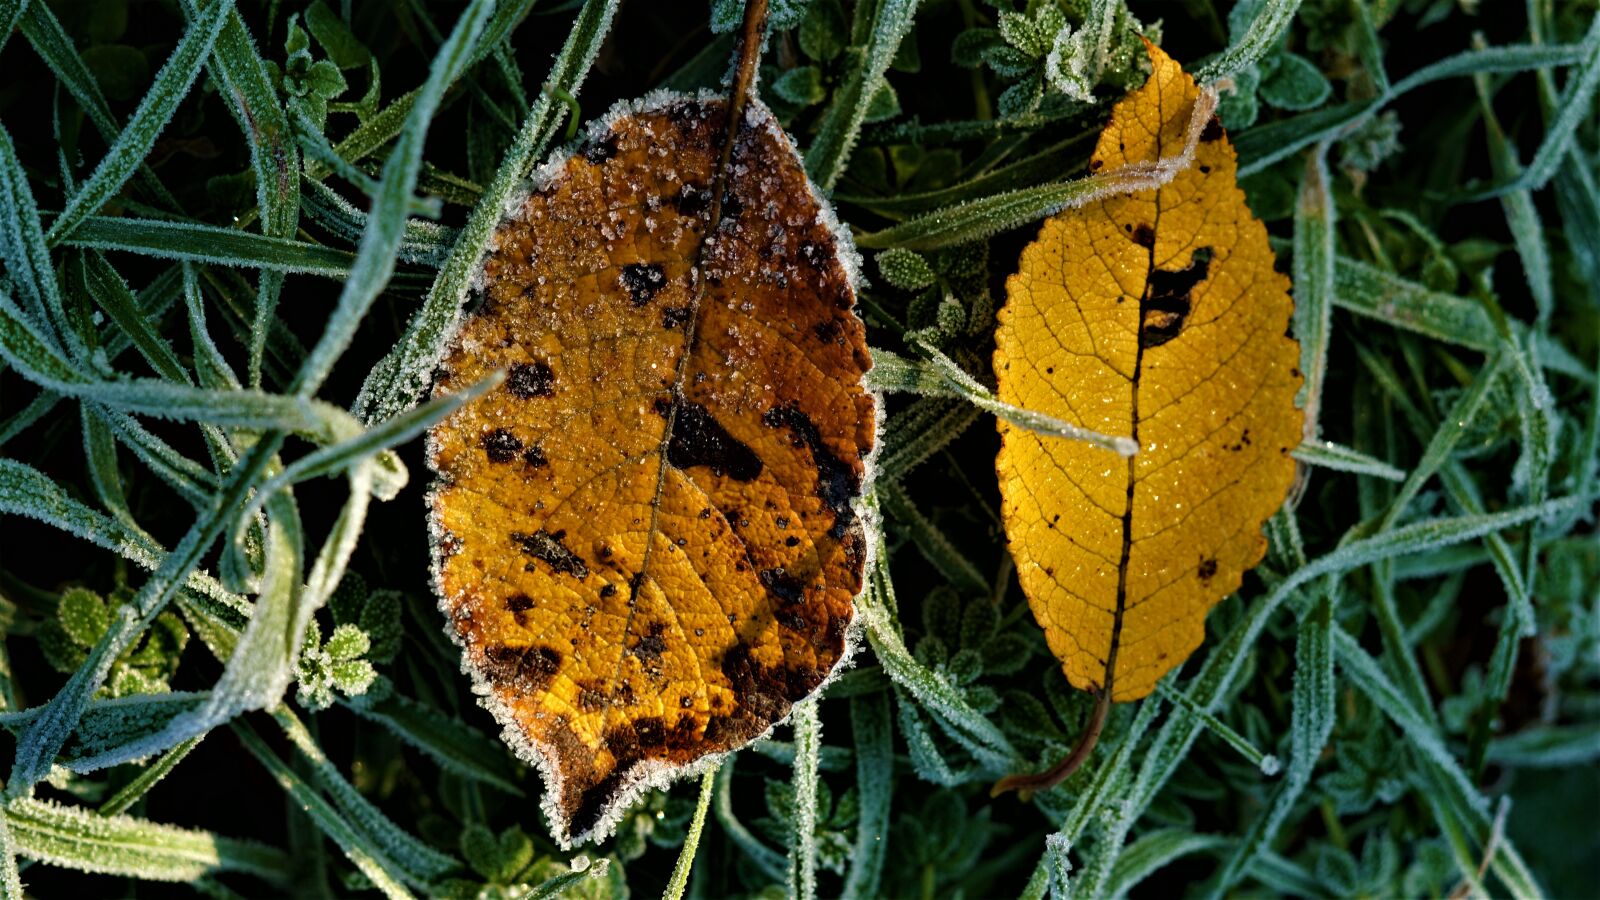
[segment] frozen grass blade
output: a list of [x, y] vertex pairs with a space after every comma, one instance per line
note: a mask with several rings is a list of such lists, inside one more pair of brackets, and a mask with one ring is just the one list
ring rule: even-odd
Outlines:
[[889, 516], [908, 530], [913, 540], [926, 558], [957, 588], [969, 593], [988, 593], [988, 581], [939, 529], [918, 510], [902, 488], [892, 482], [883, 481], [877, 490], [884, 509]]
[[884, 77], [902, 42], [911, 29], [919, 0], [866, 0], [873, 3], [871, 19], [858, 18], [858, 26], [846, 51], [850, 65], [842, 85], [834, 93], [832, 102], [823, 117], [816, 136], [804, 155], [808, 176], [825, 192], [830, 192], [845, 169], [858, 138], [872, 96], [885, 84]]
[[54, 329], [41, 337], [49, 348], [59, 350], [63, 339], [76, 339], [68, 326], [59, 287], [41, 229], [38, 211], [21, 164], [17, 158], [9, 133], [0, 125], [0, 260], [4, 261], [11, 280], [11, 289], [19, 291], [28, 314], [35, 325]]
[[48, 772], [49, 766], [77, 722], [89, 700], [105, 678], [108, 666], [164, 607], [199, 564], [203, 554], [226, 527], [231, 512], [243, 501], [254, 479], [269, 464], [280, 442], [269, 437], [252, 446], [241, 458], [209, 508], [203, 511], [172, 553], [167, 555], [128, 605], [122, 607], [87, 662], [79, 668], [19, 739], [11, 775], [6, 787], [8, 797], [22, 796]]
[[[1541, 328], [1547, 324], [1555, 306], [1549, 250], [1544, 239], [1544, 227], [1529, 190], [1524, 188], [1501, 191], [1499, 197], [1537, 313], [1537, 322]], [[1478, 91], [1480, 109], [1483, 114], [1491, 164], [1496, 177], [1512, 181], [1522, 168], [1516, 149], [1508, 140], [1493, 109], [1488, 78], [1481, 74], [1473, 77]]]
[[303, 722], [286, 706], [281, 705], [271, 712], [287, 738], [309, 765], [315, 781], [331, 799], [333, 804], [353, 827], [360, 830], [368, 841], [399, 866], [407, 882], [423, 890], [436, 879], [460, 865], [457, 860], [426, 845], [397, 826], [345, 779], [325, 754]]
[[140, 800], [181, 762], [203, 739], [196, 737], [174, 747], [144, 769], [98, 808], [97, 812], [102, 816], [122, 814]]
[[930, 358], [926, 362], [914, 361], [883, 350], [873, 350], [874, 366], [867, 374], [866, 384], [886, 392], [909, 392], [932, 397], [957, 397], [1014, 425], [1040, 434], [1076, 440], [1125, 456], [1131, 456], [1139, 449], [1130, 437], [1105, 435], [1044, 414], [1010, 405], [996, 399], [991, 391], [938, 350], [925, 342], [916, 342], [916, 346]]
[[[156, 694], [137, 694], [111, 699], [95, 699], [86, 708], [74, 735], [74, 744], [70, 751], [59, 758], [60, 764], [71, 771], [82, 774], [106, 767], [105, 754], [117, 751], [122, 745], [143, 740], [163, 729], [173, 719], [206, 703], [207, 693], [180, 692]], [[38, 718], [41, 711], [38, 707], [17, 712], [0, 713], [0, 725], [14, 732], [21, 730]]]
[[324, 834], [335, 842], [350, 860], [387, 898], [407, 898], [411, 896], [402, 883], [402, 869], [392, 860], [387, 858], [363, 833], [350, 823], [304, 780], [276, 755], [246, 723], [236, 721], [231, 728], [247, 749], [268, 771], [277, 782]]
[[[1335, 630], [1333, 646], [1340, 670], [1399, 727], [1416, 746], [1436, 787], [1428, 797], [1436, 809], [1478, 834], [1478, 841], [1486, 843], [1491, 827], [1487, 800], [1482, 797], [1428, 722], [1414, 711], [1395, 690], [1372, 659], [1343, 630]], [[1543, 895], [1514, 847], [1503, 840], [1490, 865], [1514, 897], [1533, 897]], [[1440, 821], [1448, 829], [1451, 823]]]
[[516, 785], [502, 745], [468, 726], [463, 722], [445, 715], [432, 707], [395, 693], [369, 690], [367, 694], [342, 701], [349, 708], [367, 720], [383, 725], [401, 739], [434, 760], [443, 769], [455, 775], [494, 787], [513, 796], [522, 796], [523, 792]]
[[1399, 468], [1348, 447], [1327, 441], [1316, 440], [1303, 442], [1291, 453], [1294, 458], [1307, 464], [1331, 470], [1369, 476], [1396, 482], [1406, 481], [1407, 473]]
[[1220, 55], [1206, 63], [1196, 74], [1196, 80], [1203, 82], [1210, 82], [1230, 77], [1247, 68], [1253, 67], [1276, 46], [1287, 30], [1300, 6], [1300, 0], [1266, 0], [1258, 6], [1257, 13], [1243, 36]]
[[714, 790], [717, 770], [711, 767], [700, 778], [697, 804], [671, 876], [663, 893], [663, 900], [681, 900], [687, 887], [707, 813]]
[[[257, 209], [263, 221], [263, 233], [270, 238], [291, 239], [297, 230], [299, 197], [299, 160], [286, 117], [265, 65], [238, 13], [230, 10], [214, 45], [209, 70], [230, 101], [229, 107], [247, 140], [256, 184]], [[261, 369], [266, 337], [283, 282], [283, 273], [266, 269], [260, 276], [249, 353], [249, 381], [252, 386], [261, 387]], [[185, 0], [185, 12], [193, 22], [198, 18], [195, 0]]]
[[1246, 761], [1269, 777], [1277, 775], [1281, 765], [1275, 756], [1263, 752], [1242, 735], [1217, 717], [1195, 705], [1193, 699], [1176, 689], [1167, 679], [1157, 683], [1157, 691], [1161, 697], [1186, 713], [1197, 718], [1211, 733], [1225, 742]]
[[282, 889], [289, 862], [281, 852], [258, 844], [221, 837], [207, 832], [174, 827], [125, 816], [100, 816], [49, 802], [17, 798], [6, 803], [3, 813], [19, 855], [49, 864], [87, 872], [165, 882], [188, 882], [205, 875], [234, 872], [252, 875]]
[[463, 227], [420, 309], [409, 323], [397, 347], [371, 370], [352, 410], [366, 422], [391, 417], [412, 406], [422, 393], [454, 327], [482, 255], [509, 199], [521, 189], [522, 181], [533, 162], [555, 134], [562, 108], [555, 98], [557, 90], [575, 97], [611, 25], [619, 0], [587, 0], [546, 81], [552, 88], [541, 94], [494, 177]]
[[[1552, 516], [1585, 503], [1593, 502], [1593, 498], [1569, 497], [1494, 514], [1456, 517], [1417, 523], [1376, 538], [1353, 541], [1295, 571], [1250, 609], [1249, 617], [1214, 649], [1190, 689], [1196, 707], [1210, 711], [1226, 696], [1243, 665], [1245, 653], [1277, 608], [1305, 583], [1385, 559], [1458, 543]], [[1091, 862], [1086, 889], [1093, 895], [1103, 892], [1105, 880], [1125, 836], [1184, 758], [1203, 724], [1191, 717], [1174, 717], [1164, 724], [1117, 809], [1108, 822], [1102, 840], [1109, 842], [1108, 848], [1097, 853]]]
[[893, 726], [887, 693], [879, 692], [851, 698], [851, 724], [855, 742], [856, 768], [856, 785], [859, 797], [859, 809], [855, 844], [850, 857], [850, 864], [840, 896], [846, 900], [878, 897], [888, 848], [894, 764]]
[[[166, 554], [151, 538], [89, 508], [71, 497], [40, 471], [13, 460], [0, 459], [0, 512], [32, 519], [69, 533], [112, 552], [144, 569], [153, 571], [160, 567]], [[201, 573], [192, 573], [187, 580], [185, 587], [230, 608], [244, 609], [243, 599], [228, 591], [216, 580]]]
[[122, 251], [153, 257], [214, 265], [264, 269], [287, 273], [301, 273], [336, 278], [349, 278], [355, 258], [350, 252], [315, 244], [197, 223], [91, 216], [84, 220], [73, 233], [62, 242], [66, 246]]
[[[28, 6], [29, 0], [0, 0], [0, 51], [3, 51], [5, 45], [17, 27]], [[10, 886], [14, 879], [14, 861], [9, 865], [13, 867], [9, 875], [4, 877], [7, 887], [5, 897], [20, 896], [20, 885], [16, 894], [10, 893]], [[6, 847], [10, 846], [9, 837], [0, 835]]]
[[1183, 857], [1201, 853], [1216, 853], [1229, 847], [1230, 839], [1220, 835], [1196, 833], [1183, 828], [1172, 827], [1152, 831], [1131, 842], [1120, 854], [1112, 870], [1109, 886], [1109, 897], [1125, 897], [1129, 891], [1154, 872]]
[[729, 838], [760, 871], [776, 882], [787, 883], [788, 870], [784, 855], [768, 847], [737, 818], [732, 808], [732, 780], [735, 757], [731, 756], [721, 763], [717, 771], [713, 802], [713, 810], [720, 825]]
[[571, 871], [554, 876], [532, 889], [516, 897], [516, 900], [554, 900], [567, 896], [585, 880], [604, 878], [611, 861], [608, 857], [592, 862], [583, 857], [573, 859]]
[[815, 831], [817, 826], [818, 757], [821, 740], [821, 724], [817, 709], [818, 699], [813, 696], [794, 705], [791, 721], [795, 736], [795, 748], [793, 774], [794, 804], [791, 818], [788, 852], [788, 894], [798, 900], [813, 900], [817, 892], [817, 852]]
[[374, 200], [356, 258], [337, 305], [318, 344], [309, 353], [291, 389], [303, 396], [316, 392], [354, 337], [355, 329], [394, 271], [396, 252], [404, 235], [404, 222], [423, 162], [421, 158], [427, 129], [445, 91], [464, 69], [473, 45], [494, 7], [493, 0], [472, 0], [437, 56], [384, 166], [380, 193]]
[[151, 321], [140, 307], [137, 299], [120, 276], [99, 253], [84, 253], [82, 269], [88, 293], [121, 333], [127, 336], [139, 353], [162, 378], [175, 383], [190, 383], [190, 379], [173, 349], [159, 333], [159, 323]]
[[1600, 84], [1600, 18], [1594, 18], [1580, 46], [1582, 55], [1577, 61], [1577, 68], [1555, 106], [1558, 112], [1528, 169], [1495, 194], [1507, 190], [1539, 190], [1547, 185], [1569, 152], [1584, 153], [1576, 139], [1577, 128], [1593, 115], [1596, 91]]
[[856, 236], [857, 246], [874, 249], [896, 247], [914, 250], [932, 250], [980, 240], [1019, 226], [1108, 197], [1159, 188], [1188, 166], [1199, 138], [1216, 105], [1216, 93], [1204, 88], [1192, 114], [1183, 151], [1152, 163], [1134, 163], [1066, 182], [1016, 190], [967, 202], [918, 217], [882, 230]]
[[[905, 413], [890, 418], [885, 427], [884, 446], [879, 458], [879, 474], [885, 481], [901, 478], [939, 452], [960, 436], [979, 418], [980, 412], [975, 406], [938, 397], [924, 397], [915, 402]], [[919, 410], [925, 411], [926, 419], [913, 419], [912, 415]]]
[[881, 534], [868, 537], [880, 543], [872, 557], [876, 561], [868, 571], [868, 587], [858, 599], [857, 613], [866, 628], [868, 637], [881, 664], [894, 681], [961, 733], [1002, 759], [1013, 759], [1017, 756], [1009, 741], [994, 724], [971, 708], [961, 694], [936, 674], [918, 663], [905, 646], [894, 619], [892, 585], [884, 562], [885, 554]]
[[[1341, 308], [1441, 342], [1488, 353], [1500, 346], [1500, 336], [1495, 324], [1481, 304], [1454, 295], [1439, 293], [1365, 263], [1340, 256], [1336, 263], [1334, 303]], [[1594, 377], [1590, 368], [1560, 346], [1539, 335], [1534, 335], [1540, 366], [1587, 383]], [[1525, 329], [1513, 323], [1512, 332], [1519, 334]]]
[[[1133, 776], [1132, 754], [1161, 710], [1161, 701], [1158, 696], [1141, 701], [1131, 724], [1114, 752], [1110, 753], [1094, 770], [1090, 784], [1077, 798], [1059, 830], [1047, 838], [1045, 852], [1036, 866], [1021, 896], [1027, 900], [1042, 900], [1048, 891], [1056, 863], [1064, 859], [1068, 848], [1082, 835], [1092, 822], [1112, 811]], [[1188, 714], [1175, 709], [1174, 716]]]
[[1321, 406], [1327, 372], [1327, 359], [1332, 330], [1331, 316], [1334, 291], [1336, 210], [1330, 191], [1330, 180], [1326, 159], [1328, 146], [1321, 143], [1309, 153], [1300, 186], [1294, 221], [1293, 283], [1294, 291], [1294, 332], [1301, 349], [1301, 371], [1306, 375], [1298, 400], [1305, 414], [1304, 438], [1312, 442], [1319, 437]]
[[[335, 191], [316, 181], [306, 180], [301, 198], [302, 209], [318, 224], [344, 239], [356, 243], [367, 226], [368, 216]], [[406, 220], [404, 236], [397, 252], [401, 260], [434, 268], [443, 265], [458, 235], [457, 231], [437, 223], [412, 217]]]
[[138, 526], [127, 504], [124, 488], [117, 463], [115, 440], [101, 419], [86, 404], [80, 406], [80, 417], [85, 457], [91, 482], [102, 506], [126, 526], [137, 530]]
[[[95, 77], [77, 51], [72, 40], [46, 3], [36, 2], [27, 5], [19, 26], [32, 47], [45, 63], [62, 87], [76, 100], [107, 145], [113, 144], [122, 132]], [[177, 202], [146, 165], [141, 162], [137, 177], [141, 192], [168, 209], [176, 208]]]
[[1310, 613], [1301, 621], [1295, 652], [1296, 664], [1292, 690], [1291, 751], [1285, 778], [1278, 784], [1268, 810], [1253, 821], [1210, 886], [1210, 895], [1215, 898], [1226, 894], [1252, 866], [1259, 853], [1271, 847], [1280, 828], [1311, 781], [1312, 773], [1322, 754], [1336, 721], [1336, 697], [1334, 657], [1331, 647], [1336, 590], [1322, 590]]
[[53, 246], [58, 244], [86, 218], [95, 213], [118, 193], [131, 175], [137, 170], [194, 82], [233, 5], [233, 0], [213, 0], [213, 4], [192, 23], [158, 74], [134, 114], [88, 180], [73, 195], [46, 235], [46, 242]]
[[[12, 838], [8, 817], [0, 814], [0, 898], [7, 900], [22, 900], [25, 894], [20, 880], [16, 858], [16, 845]], [[0, 21], [0, 28], [7, 24]], [[1, 40], [5, 33], [0, 33]]]
[[1543, 726], [1533, 728], [1500, 738], [1491, 744], [1487, 759], [1502, 765], [1525, 768], [1562, 768], [1591, 765], [1600, 759], [1600, 725], [1588, 723], [1568, 726]]
[[1248, 130], [1235, 141], [1241, 163], [1239, 173], [1241, 178], [1259, 171], [1315, 143], [1336, 138], [1353, 130], [1398, 98], [1419, 87], [1445, 79], [1483, 73], [1507, 73], [1570, 65], [1584, 59], [1584, 45], [1515, 45], [1467, 51], [1426, 66], [1393, 84], [1388, 92], [1373, 100], [1353, 102], [1319, 109]]

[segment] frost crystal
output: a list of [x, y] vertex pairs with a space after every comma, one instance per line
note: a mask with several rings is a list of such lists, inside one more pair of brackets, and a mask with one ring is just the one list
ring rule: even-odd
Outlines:
[[1093, 54], [1089, 41], [1089, 34], [1085, 29], [1074, 32], [1069, 24], [1059, 32], [1047, 57], [1045, 71], [1051, 85], [1066, 96], [1084, 102], [1091, 102], [1097, 73], [1091, 73], [1090, 65]]

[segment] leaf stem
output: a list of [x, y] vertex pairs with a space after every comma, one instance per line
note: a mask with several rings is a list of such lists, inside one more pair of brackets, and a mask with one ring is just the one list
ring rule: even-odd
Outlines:
[[1111, 702], [1111, 693], [1108, 687], [1097, 692], [1096, 704], [1089, 724], [1070, 753], [1045, 772], [1029, 775], [1014, 774], [1001, 779], [991, 788], [990, 797], [996, 797], [1013, 790], [1017, 790], [1021, 799], [1026, 800], [1035, 792], [1049, 789], [1059, 784], [1074, 773], [1089, 757], [1095, 747], [1104, 728]]
[[740, 131], [739, 124], [743, 117], [758, 69], [764, 42], [768, 8], [768, 0], [747, 0], [735, 72], [729, 89], [728, 112], [720, 161], [716, 174], [706, 234], [713, 234], [719, 226], [731, 157]]

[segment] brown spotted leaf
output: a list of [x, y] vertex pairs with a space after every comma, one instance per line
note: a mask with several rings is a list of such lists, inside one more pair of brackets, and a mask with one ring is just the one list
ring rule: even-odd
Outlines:
[[[1285, 334], [1292, 312], [1287, 279], [1276, 271], [1264, 226], [1252, 216], [1236, 183], [1237, 157], [1213, 118], [1200, 134], [1189, 163], [1164, 186], [1089, 203], [1050, 219], [1023, 255], [997, 329], [996, 365], [1001, 400], [1105, 433], [1132, 435], [1139, 449], [1130, 459], [1078, 442], [1043, 436], [1000, 422], [1003, 444], [997, 461], [1006, 530], [1024, 591], [1071, 683], [1082, 689], [1110, 689], [1110, 700], [1142, 698], [1203, 641], [1205, 612], [1233, 590], [1266, 550], [1261, 525], [1281, 506], [1296, 469], [1290, 453], [1300, 440], [1302, 416], [1293, 403], [1301, 381], [1296, 343]], [[1150, 45], [1154, 71], [1147, 83], [1118, 103], [1091, 159], [1091, 169], [1109, 171], [1183, 156], [1201, 91], [1175, 61]]]
[[618, 110], [575, 153], [544, 168], [535, 192], [501, 225], [486, 263], [484, 304], [462, 326], [439, 372], [437, 391], [449, 392], [503, 368], [505, 383], [433, 430], [429, 450], [439, 480], [431, 499], [438, 589], [467, 663], [510, 741], [547, 779], [546, 807], [562, 842], [603, 836], [632, 795], [760, 736], [824, 681], [844, 657], [866, 546], [857, 510], [875, 434], [875, 399], [861, 384], [870, 363], [855, 303], [853, 258], [788, 139], [767, 110], [753, 101], [738, 125], [716, 229], [708, 232], [728, 116], [722, 99], [666, 98]]

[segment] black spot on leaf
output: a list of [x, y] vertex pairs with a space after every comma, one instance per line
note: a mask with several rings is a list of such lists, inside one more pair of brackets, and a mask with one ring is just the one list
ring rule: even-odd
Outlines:
[[795, 604], [803, 602], [805, 584], [798, 578], [791, 574], [782, 566], [761, 570], [758, 574], [759, 579], [769, 594], [783, 604]]
[[823, 441], [817, 428], [810, 418], [795, 405], [769, 408], [763, 415], [762, 423], [771, 428], [787, 427], [790, 431], [793, 447], [809, 447], [817, 474], [816, 494], [835, 515], [835, 521], [830, 533], [836, 539], [842, 539], [855, 521], [855, 515], [851, 503], [860, 492], [860, 479], [855, 470], [834, 454]]
[[659, 264], [651, 263], [631, 263], [623, 266], [619, 278], [619, 283], [628, 293], [631, 303], [638, 308], [649, 303], [666, 284], [666, 279], [663, 268]]
[[514, 647], [506, 645], [497, 645], [485, 649], [486, 670], [497, 682], [514, 684], [519, 687], [544, 688], [560, 667], [563, 657], [557, 650], [547, 646]]
[[691, 218], [698, 217], [710, 207], [711, 191], [707, 188], [691, 184], [684, 184], [674, 201], [675, 206], [680, 213]]
[[526, 464], [533, 468], [541, 468], [548, 465], [548, 458], [540, 445], [536, 443], [527, 448], [523, 454], [523, 459]]
[[522, 442], [506, 429], [494, 429], [485, 433], [480, 441], [488, 459], [495, 463], [506, 463], [516, 458], [523, 448]]
[[554, 374], [549, 364], [541, 360], [530, 363], [517, 363], [509, 367], [505, 386], [515, 396], [521, 399], [549, 396], [554, 393]]
[[662, 310], [662, 327], [668, 329], [676, 329], [689, 321], [691, 314], [691, 308], [686, 306], [667, 307]]
[[1212, 252], [1208, 246], [1194, 250], [1189, 266], [1177, 271], [1153, 269], [1150, 274], [1148, 294], [1141, 304], [1140, 345], [1146, 349], [1166, 344], [1181, 333], [1192, 306], [1191, 291], [1208, 276]]
[[675, 404], [664, 401], [657, 404], [657, 412], [666, 415], [676, 406], [676, 414], [672, 419], [672, 432], [667, 449], [668, 462], [679, 469], [687, 469], [699, 466], [709, 467], [715, 475], [724, 475], [738, 481], [752, 481], [764, 470], [762, 460], [750, 447], [737, 439], [700, 404], [678, 399]]
[[511, 539], [521, 545], [522, 552], [549, 565], [554, 572], [571, 575], [580, 579], [586, 578], [589, 573], [588, 564], [563, 544], [566, 532], [561, 529], [552, 534], [542, 529], [532, 534], [512, 532]]

